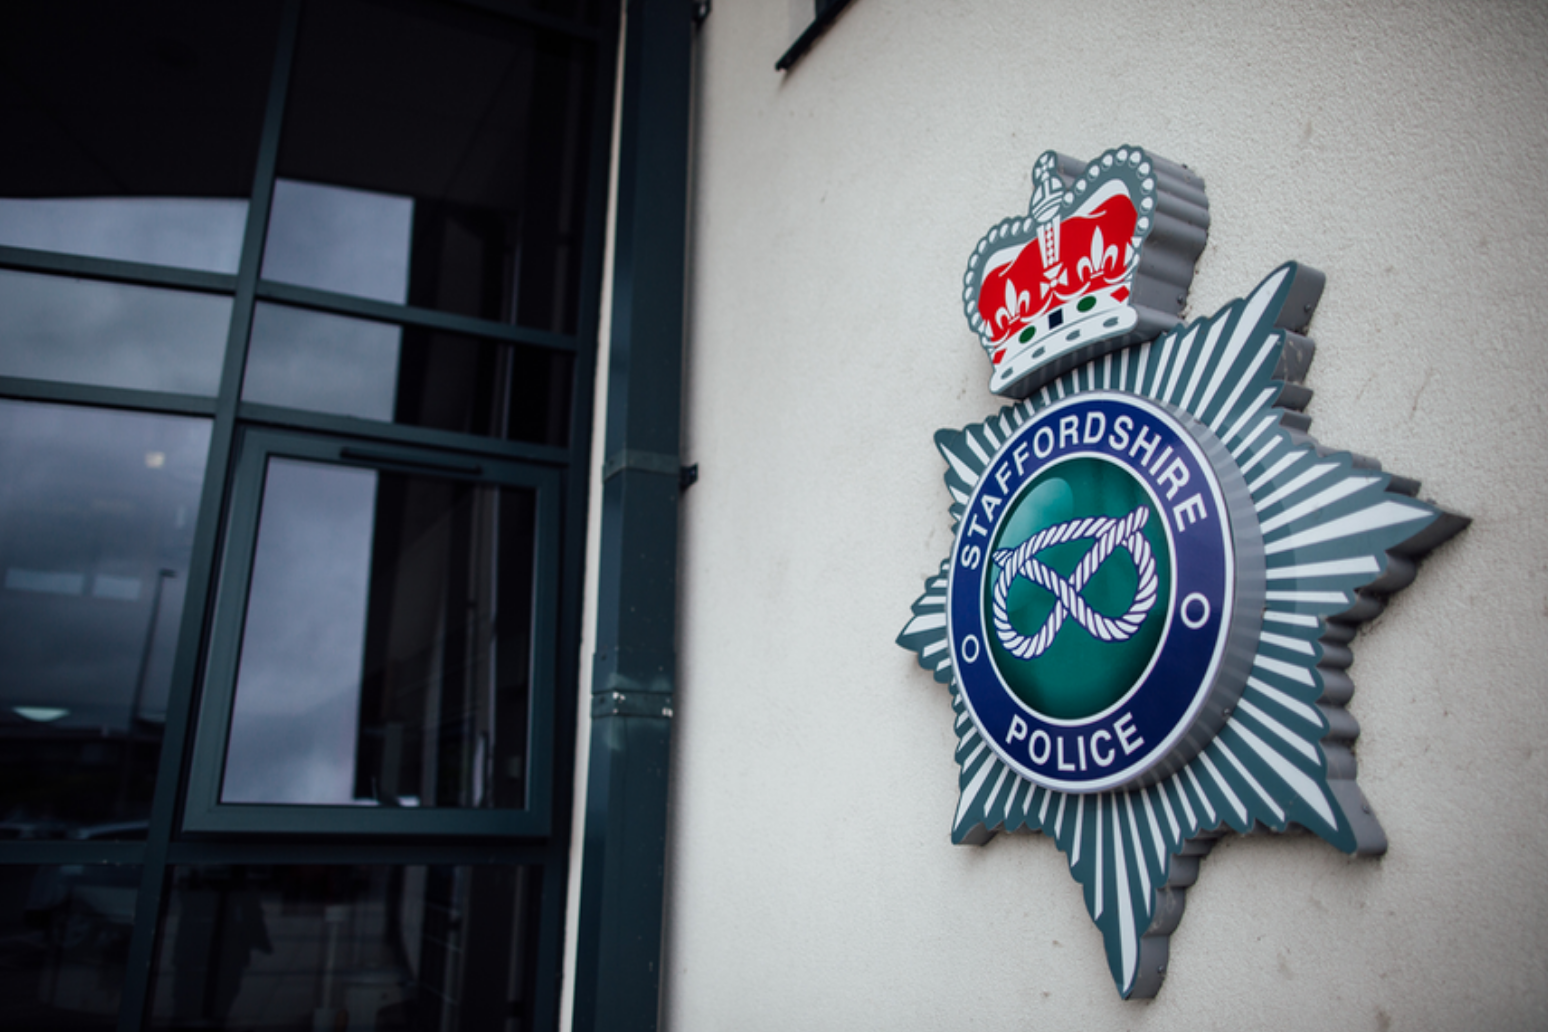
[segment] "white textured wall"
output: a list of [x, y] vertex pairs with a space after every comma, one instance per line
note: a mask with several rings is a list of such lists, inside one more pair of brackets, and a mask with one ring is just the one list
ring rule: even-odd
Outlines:
[[[717, 0], [701, 37], [684, 455], [702, 474], [685, 499], [664, 1013], [672, 1030], [1136, 1028], [1487, 1029], [1548, 1026], [1548, 675], [1542, 670], [1548, 637], [1548, 358], [1541, 328], [1548, 247], [1548, 13], [1541, 2], [1055, 4], [1022, 0], [955, 5], [858, 0], [788, 77], [771, 70], [791, 31], [785, 3]], [[1206, 179], [1214, 222], [1189, 311], [1208, 314], [1290, 257], [1325, 270], [1329, 283], [1314, 323], [1313, 430], [1325, 443], [1376, 456], [1476, 523], [1425, 563], [1418, 580], [1355, 643], [1361, 781], [1392, 841], [1382, 861], [1351, 860], [1312, 836], [1227, 838], [1204, 863], [1155, 1002], [1121, 1003], [1064, 856], [1041, 836], [1002, 836], [982, 849], [949, 844], [957, 781], [947, 694], [892, 641], [951, 538], [933, 430], [981, 419], [1001, 404], [986, 389], [989, 367], [961, 315], [958, 290], [966, 256], [986, 229], [1027, 206], [1031, 162], [1046, 147], [1086, 158], [1125, 142], [1191, 165]]]

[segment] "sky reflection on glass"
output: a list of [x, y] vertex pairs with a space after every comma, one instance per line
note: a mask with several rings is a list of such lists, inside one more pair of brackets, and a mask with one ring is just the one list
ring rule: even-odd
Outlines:
[[0, 245], [232, 274], [237, 270], [249, 203], [243, 199], [152, 197], [99, 197], [91, 198], [0, 198]]
[[0, 269], [0, 375], [93, 385], [213, 396], [217, 389], [231, 317], [231, 297]]
[[[267, 460], [240, 643], [220, 800], [223, 804], [517, 807], [524, 805], [537, 495], [530, 489], [288, 458], [277, 448]], [[240, 570], [230, 570], [232, 599], [241, 599]]]
[[414, 202], [412, 198], [279, 178], [275, 185], [262, 274], [267, 279], [403, 305], [407, 295]]
[[255, 315], [242, 392], [243, 400], [374, 420], [391, 421], [394, 415], [402, 328], [394, 325], [278, 305], [259, 303]]
[[247, 609], [221, 800], [226, 803], [345, 804], [353, 802], [353, 781], [377, 477], [372, 471], [278, 458], [269, 461]]

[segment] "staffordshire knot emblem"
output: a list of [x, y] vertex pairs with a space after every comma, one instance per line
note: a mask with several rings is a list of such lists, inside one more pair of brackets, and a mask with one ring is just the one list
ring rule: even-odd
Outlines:
[[[1125, 642], [1134, 635], [1156, 602], [1158, 581], [1155, 562], [1146, 539], [1140, 532], [1151, 514], [1148, 507], [1138, 507], [1121, 519], [1098, 517], [1067, 521], [1046, 528], [1015, 548], [998, 551], [993, 557], [1001, 572], [995, 583], [993, 608], [995, 632], [1004, 648], [1018, 659], [1029, 660], [1044, 654], [1054, 642], [1068, 616], [1091, 636], [1105, 642]], [[1127, 611], [1117, 619], [1106, 617], [1088, 605], [1081, 592], [1087, 583], [1120, 547], [1131, 556], [1137, 575], [1135, 594]], [[1025, 578], [1041, 587], [1058, 601], [1034, 636], [1022, 635], [1013, 624], [1007, 608], [1008, 591], [1018, 578]], [[1089, 541], [1093, 543], [1071, 576], [1064, 577], [1035, 557], [1047, 549], [1072, 541]]]

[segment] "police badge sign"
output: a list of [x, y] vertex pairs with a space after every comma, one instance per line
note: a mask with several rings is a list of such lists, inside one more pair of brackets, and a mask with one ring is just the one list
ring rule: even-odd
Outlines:
[[982, 843], [998, 830], [1042, 831], [1065, 852], [1104, 940], [1113, 977], [1123, 997], [1155, 995], [1199, 860], [1228, 829], [1306, 827], [1347, 852], [1373, 856], [1386, 850], [1386, 839], [1356, 783], [1350, 644], [1356, 629], [1414, 577], [1416, 559], [1466, 526], [1467, 519], [1416, 498], [1418, 483], [1382, 472], [1374, 460], [1327, 450], [1310, 437], [1303, 378], [1315, 347], [1304, 332], [1324, 286], [1322, 274], [1293, 262], [1278, 268], [1245, 298], [1184, 326], [1178, 319], [1209, 222], [1203, 183], [1187, 169], [1124, 146], [1085, 165], [1049, 151], [1037, 161], [1029, 215], [1002, 221], [975, 248], [965, 276], [964, 311], [992, 363], [991, 389], [1022, 400], [980, 424], [936, 434], [957, 527], [953, 549], [897, 640], [953, 692], [961, 793], [951, 832], [956, 843]]

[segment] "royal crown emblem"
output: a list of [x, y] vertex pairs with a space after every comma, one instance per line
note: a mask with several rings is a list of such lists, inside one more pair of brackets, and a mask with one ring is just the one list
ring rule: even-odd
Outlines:
[[1209, 222], [1202, 181], [1185, 168], [1125, 146], [1085, 165], [1049, 151], [1036, 162], [1030, 215], [1002, 222], [974, 249], [963, 294], [968, 319], [994, 364], [991, 389], [1020, 399], [982, 422], [936, 432], [955, 529], [952, 547], [896, 640], [952, 692], [959, 794], [950, 832], [954, 842], [978, 845], [1000, 831], [1041, 832], [1064, 852], [1103, 940], [1113, 981], [1124, 997], [1151, 997], [1159, 990], [1186, 895], [1215, 839], [1231, 831], [1307, 829], [1348, 853], [1379, 855], [1388, 841], [1357, 781], [1350, 667], [1355, 631], [1415, 577], [1417, 559], [1465, 527], [1468, 519], [1417, 497], [1418, 482], [1386, 473], [1374, 460], [1323, 447], [1311, 436], [1304, 377], [1316, 347], [1306, 333], [1326, 281], [1319, 271], [1290, 261], [1241, 298], [1183, 326], [1179, 317]]
[[1209, 215], [1201, 180], [1186, 168], [1131, 146], [1108, 151], [1087, 165], [1049, 150], [1038, 159], [1032, 172], [1033, 190], [1028, 216], [1005, 219], [981, 239], [968, 261], [963, 298], [966, 316], [994, 366], [989, 389], [998, 394], [1022, 398], [1063, 371], [1105, 353], [1153, 337], [1177, 324], [1191, 281], [1194, 263], [1205, 245]]

